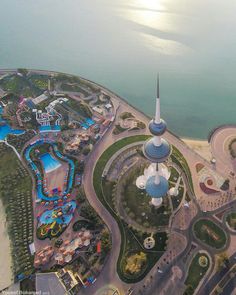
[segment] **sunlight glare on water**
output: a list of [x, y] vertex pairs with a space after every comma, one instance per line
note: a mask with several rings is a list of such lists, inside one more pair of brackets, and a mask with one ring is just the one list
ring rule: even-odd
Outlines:
[[132, 104], [148, 114], [153, 115], [156, 73], [160, 71], [162, 115], [166, 120], [170, 129], [179, 135], [202, 138], [206, 138], [209, 131], [219, 124], [235, 123], [236, 75], [236, 20], [235, 16], [236, 6], [236, 1], [191, 0], [68, 0], [1, 0], [0, 19], [0, 68], [15, 68], [19, 67], [57, 70], [80, 75], [106, 86], [126, 99]]

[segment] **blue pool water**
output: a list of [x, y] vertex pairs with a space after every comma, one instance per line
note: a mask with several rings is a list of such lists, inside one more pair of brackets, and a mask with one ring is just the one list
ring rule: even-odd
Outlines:
[[13, 129], [7, 124], [2, 125], [4, 126], [0, 126], [0, 140], [4, 140], [7, 136], [8, 134], [19, 135], [24, 133], [24, 131], [15, 129]]
[[43, 212], [43, 213], [40, 217], [39, 222], [40, 220], [40, 225], [43, 224], [50, 224], [56, 221], [59, 224], [69, 224], [73, 216], [74, 211], [76, 207], [76, 202], [74, 201], [70, 201], [63, 205], [64, 206], [57, 207], [51, 210], [47, 210]]
[[39, 129], [40, 132], [47, 132], [51, 131], [51, 126], [40, 126]]
[[91, 126], [95, 124], [95, 121], [89, 118], [86, 118], [85, 120], [88, 125]]
[[42, 161], [43, 166], [46, 173], [50, 172], [60, 167], [61, 165], [59, 161], [58, 161], [48, 153], [46, 153], [40, 156], [40, 160]]
[[1, 123], [4, 125], [0, 125], [0, 140], [4, 140], [7, 136], [8, 134], [19, 135], [24, 133], [24, 131], [22, 130], [13, 129], [3, 120], [2, 120], [1, 116], [3, 112], [3, 109], [1, 105], [0, 106], [0, 123]]
[[53, 126], [40, 126], [39, 129], [40, 133], [49, 132], [57, 132], [61, 131], [61, 129], [60, 125], [55, 125]]
[[31, 150], [36, 146], [43, 144], [46, 142], [52, 145], [52, 146], [57, 157], [68, 163], [70, 168], [68, 177], [67, 182], [67, 187], [65, 191], [64, 190], [64, 195], [66, 195], [71, 189], [73, 184], [75, 167], [74, 162], [70, 159], [62, 155], [58, 150], [56, 144], [52, 142], [49, 140], [38, 140], [28, 146], [25, 152], [25, 157], [28, 163], [35, 174], [37, 178], [37, 198], [46, 201], [58, 201], [61, 197], [57, 195], [52, 196], [48, 196], [44, 194], [43, 190], [43, 186], [42, 177], [39, 170], [38, 169], [34, 162], [31, 160], [30, 155]]
[[89, 127], [89, 125], [85, 123], [81, 123], [81, 126], [85, 129], [87, 130]]

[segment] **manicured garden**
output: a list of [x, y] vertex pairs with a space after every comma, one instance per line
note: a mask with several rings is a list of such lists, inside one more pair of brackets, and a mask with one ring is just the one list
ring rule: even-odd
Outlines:
[[175, 146], [172, 146], [172, 152], [171, 157], [172, 161], [178, 165], [184, 172], [188, 180], [190, 186], [192, 190], [193, 193], [194, 191], [194, 190], [192, 178], [190, 169], [186, 160], [180, 152]]
[[92, 223], [86, 220], [80, 220], [76, 221], [73, 225], [73, 230], [76, 231], [81, 231], [82, 229], [93, 230], [95, 229], [95, 224]]
[[27, 75], [29, 71], [22, 69], [23, 70], [18, 70], [19, 75], [10, 75], [3, 78], [0, 82], [0, 86], [3, 90], [14, 93], [14, 94], [18, 95], [22, 95], [25, 97], [35, 97], [41, 94], [42, 94], [43, 90], [47, 89], [47, 79], [45, 76], [41, 75], [33, 74], [35, 75]]
[[35, 136], [35, 134], [33, 130], [28, 130], [30, 131], [26, 131], [25, 133], [21, 135], [17, 135], [9, 134], [7, 138], [8, 143], [14, 146], [19, 153], [21, 152], [24, 146], [29, 140]]
[[232, 212], [230, 213], [226, 216], [226, 220], [228, 225], [232, 230], [236, 230], [236, 212]]
[[[116, 220], [120, 229], [122, 241], [119, 258], [118, 257], [117, 270], [119, 275], [122, 280], [128, 283], [132, 283], [140, 281], [149, 271], [164, 252], [167, 240], [167, 236], [165, 236], [164, 242], [158, 252], [152, 251], [154, 252], [146, 251], [141, 242], [144, 240], [137, 238], [138, 234], [135, 230], [122, 219], [120, 217], [117, 213], [114, 204], [113, 193], [117, 184], [107, 181], [104, 177], [101, 181], [101, 176], [108, 161], [116, 152], [125, 146], [137, 142], [144, 141], [150, 137], [146, 135], [136, 135], [138, 136], [133, 136], [122, 139], [116, 142], [105, 151], [103, 153], [96, 165], [94, 170], [93, 179], [94, 188], [99, 199]], [[124, 271], [127, 258], [130, 253], [138, 253], [142, 251], [147, 254], [147, 267], [143, 267], [142, 271], [131, 276]], [[180, 152], [174, 147], [174, 154], [172, 157], [173, 161], [182, 168], [192, 184], [192, 180], [190, 170], [186, 161]], [[136, 197], [133, 204], [138, 204]], [[139, 235], [142, 235], [140, 231]], [[159, 234], [165, 234], [164, 232]]]
[[184, 295], [192, 295], [196, 289], [199, 284], [201, 280], [204, 276], [209, 268], [210, 264], [209, 257], [204, 253], [197, 253], [192, 260], [190, 266], [189, 265], [188, 275], [185, 281], [185, 284], [187, 287], [184, 293]]
[[150, 206], [150, 198], [145, 191], [138, 188], [135, 183], [137, 177], [143, 174], [144, 167], [138, 167], [134, 166], [130, 171], [121, 178], [121, 197], [122, 205], [127, 215], [132, 219], [138, 224], [148, 229], [148, 228], [152, 227], [157, 228], [160, 226], [168, 226], [169, 220], [171, 213], [171, 209], [170, 205], [169, 198], [167, 197], [163, 199], [163, 205], [158, 208], [153, 207], [155, 206]]
[[44, 91], [47, 90], [48, 86], [48, 77], [47, 75], [31, 74], [28, 79], [32, 84], [35, 87], [39, 89]]
[[117, 135], [127, 130], [127, 128], [123, 128], [118, 124], [116, 125], [115, 126], [115, 127], [113, 131], [113, 134], [116, 135]]
[[[96, 164], [93, 176], [93, 182], [96, 193], [98, 197], [103, 204], [107, 209], [113, 216], [117, 222], [120, 229], [122, 241], [121, 245], [120, 254], [118, 260], [117, 267], [117, 271], [119, 275], [122, 280], [128, 283], [132, 283], [140, 281], [146, 275], [163, 253], [165, 249], [167, 238], [166, 234], [162, 244], [163, 248], [158, 251], [147, 251], [144, 249], [142, 244], [137, 237], [137, 232], [130, 227], [127, 223], [118, 216], [113, 205], [111, 194], [114, 183], [107, 185], [105, 180], [101, 181], [101, 175], [108, 161], [112, 156], [112, 155], [125, 146], [135, 142], [146, 140], [149, 136], [142, 135], [140, 136], [134, 136], [122, 139], [118, 141], [108, 148], [102, 155]], [[147, 263], [147, 267], [141, 268], [139, 272], [131, 275], [125, 271], [126, 267], [127, 261], [131, 254], [139, 253], [143, 251], [146, 255]], [[161, 235], [164, 233], [160, 233]]]
[[171, 196], [172, 206], [173, 204], [173, 210], [176, 210], [179, 206], [180, 205], [182, 200], [185, 195], [184, 193], [184, 189], [183, 187], [179, 187], [178, 192], [179, 190], [179, 194], [176, 196]]
[[196, 238], [200, 240], [202, 242], [213, 248], [220, 249], [224, 247], [226, 243], [227, 239], [226, 233], [215, 223], [210, 220], [206, 219], [200, 219], [195, 223], [193, 227]]
[[60, 87], [62, 88], [60, 89], [64, 91], [77, 92], [82, 93], [84, 96], [85, 97], [89, 96], [90, 93], [85, 90], [78, 85], [80, 84], [74, 83], [62, 83]]

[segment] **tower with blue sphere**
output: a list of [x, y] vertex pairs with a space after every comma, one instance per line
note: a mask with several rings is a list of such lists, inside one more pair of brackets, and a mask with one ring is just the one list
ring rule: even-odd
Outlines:
[[159, 84], [159, 78], [158, 76], [157, 85], [157, 90], [156, 107], [155, 118], [149, 122], [149, 128], [150, 132], [153, 136], [144, 143], [143, 148], [143, 152], [145, 156], [149, 161], [155, 165], [155, 170], [153, 174], [148, 176], [146, 180], [145, 189], [147, 193], [151, 198], [151, 203], [155, 206], [160, 206], [164, 197], [167, 195], [169, 189], [168, 180], [164, 173], [161, 172], [163, 164], [169, 157], [171, 153], [171, 147], [169, 143], [162, 137], [165, 133], [167, 128], [166, 122], [160, 117], [160, 107]]

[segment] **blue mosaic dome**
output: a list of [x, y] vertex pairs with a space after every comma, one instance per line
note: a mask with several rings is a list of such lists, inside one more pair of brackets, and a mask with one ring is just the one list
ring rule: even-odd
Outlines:
[[161, 138], [161, 144], [160, 146], [156, 146], [154, 143], [154, 138], [152, 138], [150, 139], [144, 143], [143, 150], [145, 157], [154, 163], [161, 163], [167, 160], [171, 152], [171, 148], [169, 144], [165, 139]]
[[146, 191], [150, 197], [155, 198], [161, 198], [167, 195], [167, 193], [169, 189], [168, 181], [162, 176], [160, 176], [160, 183], [158, 184], [155, 183], [155, 176], [151, 176], [147, 181], [146, 186]]
[[160, 136], [164, 134], [167, 128], [167, 125], [165, 121], [161, 119], [161, 122], [160, 123], [156, 123], [155, 120], [151, 120], [149, 124], [149, 129], [151, 133], [152, 134], [158, 136]]

